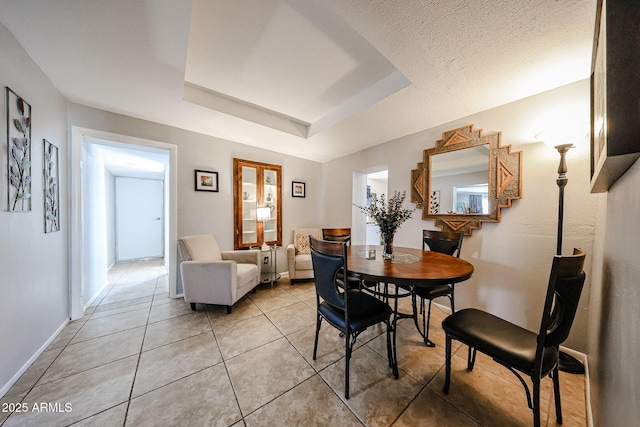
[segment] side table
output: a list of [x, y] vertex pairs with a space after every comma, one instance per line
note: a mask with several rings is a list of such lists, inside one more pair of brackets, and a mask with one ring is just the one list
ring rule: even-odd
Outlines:
[[277, 265], [277, 252], [278, 246], [272, 245], [273, 246], [263, 247], [259, 246], [250, 248], [260, 250], [261, 254], [262, 261], [261, 274], [261, 283], [266, 284], [270, 284], [272, 289], [274, 282], [280, 279], [281, 275], [276, 271]]

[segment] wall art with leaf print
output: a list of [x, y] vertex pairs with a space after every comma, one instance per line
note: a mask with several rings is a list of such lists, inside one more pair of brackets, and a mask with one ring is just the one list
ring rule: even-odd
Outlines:
[[43, 179], [44, 201], [44, 215], [45, 233], [60, 231], [60, 225], [59, 220], [60, 216], [59, 209], [59, 176], [58, 153], [58, 147], [43, 139]]
[[31, 106], [7, 86], [6, 93], [8, 167], [8, 211], [26, 212], [31, 210]]

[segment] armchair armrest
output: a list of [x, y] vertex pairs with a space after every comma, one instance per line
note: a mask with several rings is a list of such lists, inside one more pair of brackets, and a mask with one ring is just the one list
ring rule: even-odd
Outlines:
[[238, 263], [244, 263], [260, 265], [260, 251], [256, 250], [237, 250], [235, 251], [222, 251], [221, 254], [223, 260], [230, 260], [234, 261]]
[[185, 301], [190, 302], [215, 303], [232, 305], [235, 300], [237, 289], [237, 262], [229, 260], [202, 262], [204, 261], [185, 261], [180, 264], [184, 293]]
[[294, 244], [289, 244], [287, 247], [287, 260], [289, 275], [291, 278], [295, 278], [295, 256], [296, 250]]

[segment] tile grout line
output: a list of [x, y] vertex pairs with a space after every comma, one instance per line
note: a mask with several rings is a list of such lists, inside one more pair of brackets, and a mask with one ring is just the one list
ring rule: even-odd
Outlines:
[[[149, 319], [151, 315], [151, 311], [153, 304], [150, 305], [145, 326], [145, 329], [143, 334], [143, 338], [140, 345], [140, 349], [133, 377], [125, 411], [123, 422], [123, 427], [125, 427], [127, 422], [128, 414], [130, 407], [133, 391], [134, 388], [142, 354], [142, 350], [144, 346], [147, 330], [149, 323]], [[159, 271], [156, 274], [156, 289], [158, 285], [158, 277]], [[153, 303], [155, 296], [154, 292], [151, 302]]]

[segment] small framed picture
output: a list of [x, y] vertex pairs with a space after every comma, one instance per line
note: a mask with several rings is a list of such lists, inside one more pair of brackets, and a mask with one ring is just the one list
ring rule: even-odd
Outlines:
[[195, 170], [195, 191], [201, 191], [218, 192], [218, 173], [211, 171]]
[[292, 197], [300, 197], [304, 198], [306, 195], [306, 184], [303, 182], [292, 181]]

